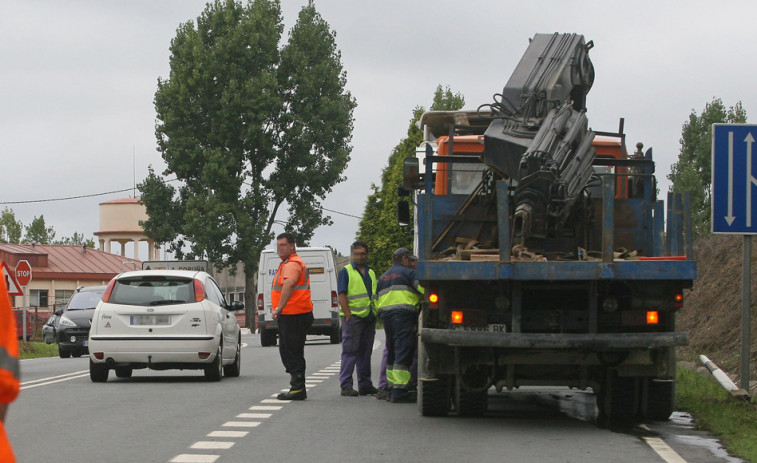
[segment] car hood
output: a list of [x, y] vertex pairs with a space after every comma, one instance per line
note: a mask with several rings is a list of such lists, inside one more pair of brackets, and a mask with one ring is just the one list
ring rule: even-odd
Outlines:
[[91, 326], [91, 321], [95, 310], [93, 307], [92, 309], [70, 310], [65, 312], [64, 315], [79, 326], [83, 326], [87, 327]]

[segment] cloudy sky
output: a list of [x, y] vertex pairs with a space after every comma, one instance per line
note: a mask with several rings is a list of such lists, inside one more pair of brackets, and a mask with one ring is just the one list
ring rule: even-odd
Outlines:
[[[464, 95], [469, 110], [492, 101], [492, 95], [502, 89], [534, 33], [578, 32], [596, 44], [590, 55], [596, 69], [596, 80], [587, 102], [589, 123], [594, 130], [615, 131], [623, 116], [630, 150], [639, 140], [654, 150], [661, 191], [666, 192], [669, 184], [665, 177], [678, 154], [681, 127], [692, 110], [699, 112], [716, 96], [730, 106], [741, 100], [751, 120], [757, 119], [757, 61], [753, 47], [757, 44], [757, 1], [571, 1], [444, 0], [430, 1], [387, 0], [368, 2], [349, 0], [316, 0], [316, 7], [337, 35], [349, 90], [357, 100], [352, 160], [346, 172], [347, 181], [337, 186], [322, 205], [333, 212], [334, 226], [317, 229], [312, 245], [332, 245], [345, 254], [355, 235], [371, 183], [378, 183], [390, 151], [405, 135], [414, 106], [428, 106], [438, 83]], [[25, 225], [41, 214], [60, 238], [78, 232], [89, 238], [99, 229], [99, 203], [133, 195], [131, 188], [145, 177], [150, 164], [159, 172], [165, 167], [155, 147], [153, 98], [158, 77], [168, 77], [169, 44], [180, 23], [197, 18], [206, 2], [193, 0], [72, 1], [68, 0], [0, 0], [0, 210], [9, 206]], [[305, 0], [282, 0], [285, 27], [288, 32]], [[129, 190], [80, 199], [38, 201], [92, 195], [118, 190]]]

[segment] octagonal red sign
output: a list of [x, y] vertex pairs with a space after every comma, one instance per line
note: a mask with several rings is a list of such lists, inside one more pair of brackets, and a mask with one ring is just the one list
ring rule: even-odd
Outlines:
[[32, 268], [27, 260], [20, 260], [17, 265], [15, 271], [16, 280], [20, 286], [27, 286], [32, 279]]

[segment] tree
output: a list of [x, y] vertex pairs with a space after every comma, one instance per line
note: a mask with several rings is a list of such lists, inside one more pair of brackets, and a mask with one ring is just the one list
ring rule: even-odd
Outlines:
[[672, 192], [689, 192], [691, 200], [692, 222], [694, 234], [698, 236], [708, 232], [711, 228], [711, 171], [712, 123], [744, 123], [748, 119], [740, 101], [727, 109], [720, 98], [713, 98], [712, 102], [706, 104], [700, 116], [692, 109], [688, 119], [682, 126], [681, 147], [677, 162], [671, 166], [671, 172], [667, 177], [672, 183]]
[[89, 248], [95, 248], [95, 242], [93, 238], [85, 239], [84, 235], [77, 232], [73, 232], [75, 233], [70, 237], [65, 237], [52, 243], [58, 245], [85, 245]]
[[21, 221], [16, 220], [14, 211], [6, 207], [0, 215], [0, 243], [20, 243], [22, 234], [23, 225]]
[[32, 244], [36, 243], [41, 244], [52, 244], [56, 234], [53, 227], [47, 227], [45, 223], [44, 216], [40, 214], [39, 218], [35, 216], [31, 223], [27, 226], [25, 226], [25, 235], [22, 243], [28, 244]]
[[242, 262], [246, 275], [246, 301], [254, 301], [254, 278], [260, 253], [273, 238], [273, 227], [282, 206], [289, 208], [285, 228], [297, 235], [297, 245], [306, 244], [318, 225], [331, 223], [318, 204], [339, 180], [349, 158], [354, 100], [344, 89], [345, 75], [335, 43], [335, 35], [310, 3], [303, 7], [282, 51], [278, 47], [283, 28], [279, 1], [253, 0], [243, 7], [238, 1], [217, 1], [208, 5], [195, 24], [191, 21], [181, 25], [171, 43], [170, 78], [159, 80], [155, 97], [157, 146], [167, 166], [162, 176], [175, 175], [181, 184], [176, 189], [152, 170], [139, 186], [148, 217], [142, 224], [148, 237], [165, 244], [180, 258], [205, 256], [220, 268]]
[[[415, 157], [416, 148], [423, 142], [423, 132], [415, 125], [426, 110], [422, 107], [416, 107], [413, 112], [407, 134], [393, 150], [388, 160], [387, 166], [383, 169], [381, 186], [371, 185], [372, 193], [369, 195], [356, 238], [367, 242], [370, 246], [369, 265], [376, 269], [386, 269], [392, 265], [392, 253], [399, 247], [413, 248], [413, 235], [410, 231], [401, 229], [397, 223], [396, 206], [400, 198], [396, 192], [403, 179], [403, 162], [406, 157]], [[443, 88], [440, 84], [435, 91], [431, 110], [457, 110], [464, 106], [464, 97], [459, 93], [453, 94], [449, 87]]]

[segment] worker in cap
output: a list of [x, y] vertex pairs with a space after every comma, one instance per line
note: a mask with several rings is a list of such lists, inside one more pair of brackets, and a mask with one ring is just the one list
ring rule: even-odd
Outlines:
[[416, 279], [412, 263], [418, 259], [411, 251], [405, 248], [399, 248], [392, 255], [393, 266], [379, 278], [377, 285], [378, 304], [378, 314], [384, 325], [386, 337], [387, 354], [386, 375], [388, 384], [387, 399], [393, 403], [409, 402], [414, 401], [409, 394], [411, 367], [416, 350], [417, 320], [420, 301], [424, 291]]

